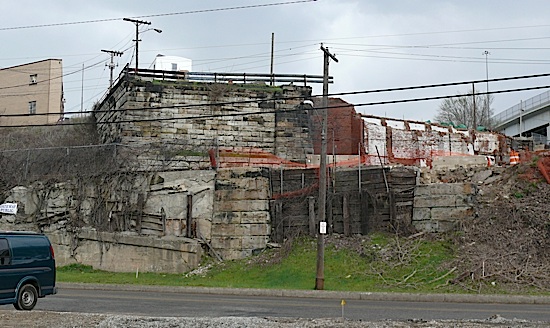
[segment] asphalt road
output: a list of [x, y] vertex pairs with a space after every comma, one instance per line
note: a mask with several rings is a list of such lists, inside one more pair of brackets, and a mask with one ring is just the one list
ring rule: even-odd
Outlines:
[[[342, 316], [342, 310], [345, 318], [365, 321], [422, 319], [426, 320], [453, 319], [486, 319], [497, 314], [508, 319], [523, 319], [533, 321], [550, 321], [550, 300], [546, 298], [526, 298], [500, 297], [484, 299], [476, 296], [465, 298], [458, 297], [455, 301], [447, 296], [443, 300], [436, 296], [430, 297], [406, 294], [337, 293], [311, 291], [287, 291], [285, 296], [281, 296], [280, 291], [265, 291], [251, 290], [154, 287], [83, 285], [62, 285], [57, 295], [47, 297], [39, 300], [36, 310], [48, 311], [157, 316], [212, 317], [236, 316], [247, 317], [337, 318]], [[11, 306], [0, 306], [0, 309], [11, 309]], [[342, 298], [346, 304], [342, 307]]]

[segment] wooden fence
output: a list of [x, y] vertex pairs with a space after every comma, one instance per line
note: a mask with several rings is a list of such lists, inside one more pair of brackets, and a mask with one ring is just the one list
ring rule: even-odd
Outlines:
[[[327, 194], [327, 203], [326, 218], [328, 226], [328, 233], [336, 233], [348, 236], [355, 234], [367, 234], [373, 231], [390, 231], [410, 229], [412, 218], [414, 186], [416, 185], [416, 173], [415, 169], [399, 168], [388, 168], [373, 167], [365, 169], [346, 169], [330, 170], [329, 175], [329, 186]], [[306, 234], [315, 235], [318, 229], [317, 225], [318, 169], [294, 169], [292, 170], [271, 170], [271, 191], [274, 198], [271, 202], [272, 232], [271, 239], [276, 242], [280, 242], [295, 235]]]

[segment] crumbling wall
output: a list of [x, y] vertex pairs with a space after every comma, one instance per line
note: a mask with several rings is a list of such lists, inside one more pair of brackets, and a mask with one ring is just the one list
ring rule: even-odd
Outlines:
[[357, 155], [359, 151], [359, 146], [362, 140], [363, 127], [363, 123], [359, 114], [355, 111], [354, 106], [339, 98], [328, 98], [328, 111], [322, 108], [322, 99], [318, 97], [314, 99], [314, 109], [309, 111], [309, 117], [312, 127], [313, 146], [316, 154], [320, 154], [321, 145], [322, 119], [326, 112], [327, 118], [327, 154], [352, 155]]
[[85, 181], [73, 181], [44, 185], [38, 183], [28, 187], [19, 186], [12, 189], [4, 201], [18, 204], [18, 213], [14, 215], [0, 215], [0, 230], [27, 230], [44, 232], [51, 237], [58, 256], [60, 265], [77, 262], [108, 270], [119, 271], [135, 271], [137, 266], [140, 271], [171, 272], [185, 272], [197, 266], [201, 257], [201, 248], [195, 237], [210, 238], [215, 178], [215, 171], [181, 171], [177, 172], [161, 172], [154, 174], [123, 174], [119, 176], [107, 176]]
[[366, 156], [366, 165], [379, 165], [380, 163], [409, 165], [421, 167], [432, 167], [433, 163], [440, 157], [481, 155], [486, 156], [501, 156], [507, 152], [506, 139], [497, 133], [487, 132], [475, 132], [464, 130], [458, 130], [452, 127], [444, 127], [427, 123], [411, 123], [407, 121], [365, 117], [364, 122], [365, 126], [364, 133], [364, 145]]

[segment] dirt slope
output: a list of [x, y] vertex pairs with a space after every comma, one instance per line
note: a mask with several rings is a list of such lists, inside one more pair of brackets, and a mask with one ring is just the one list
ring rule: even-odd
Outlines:
[[462, 221], [461, 228], [455, 239], [459, 247], [455, 263], [462, 275], [453, 282], [484, 292], [497, 284], [506, 285], [509, 290], [520, 291], [533, 287], [538, 290], [550, 290], [550, 186], [543, 177], [534, 162], [521, 164], [504, 170], [500, 175], [493, 178], [490, 184], [480, 184], [476, 219]]

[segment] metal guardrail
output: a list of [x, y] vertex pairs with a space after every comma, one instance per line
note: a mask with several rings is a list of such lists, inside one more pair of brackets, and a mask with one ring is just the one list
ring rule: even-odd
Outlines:
[[[137, 76], [170, 81], [177, 81], [179, 80], [191, 82], [236, 83], [256, 83], [260, 82], [273, 84], [278, 83], [303, 83], [305, 87], [310, 83], [323, 83], [323, 75], [293, 74], [273, 74], [251, 73], [230, 73], [196, 72], [186, 72], [168, 71], [145, 69], [138, 69]], [[127, 63], [113, 84], [115, 86], [130, 76], [136, 76], [136, 70], [130, 67]], [[112, 91], [110, 87], [97, 103], [102, 104]], [[333, 83], [333, 76], [328, 76], [328, 83]]]
[[550, 90], [543, 93], [533, 97], [514, 106], [494, 116], [493, 115], [493, 120], [497, 123], [499, 127], [519, 117], [522, 109], [523, 111], [522, 115], [525, 115], [546, 105], [550, 105]]
[[[273, 84], [278, 83], [303, 83], [305, 86], [311, 83], [323, 83], [323, 75], [293, 74], [274, 74], [252, 73], [240, 73], [196, 72], [190, 72], [168, 71], [145, 69], [138, 69], [137, 75], [135, 69], [127, 67], [123, 70], [127, 75], [171, 81], [183, 80], [193, 82], [233, 83], [269, 83]], [[329, 75], [328, 82], [333, 84], [333, 77]]]

